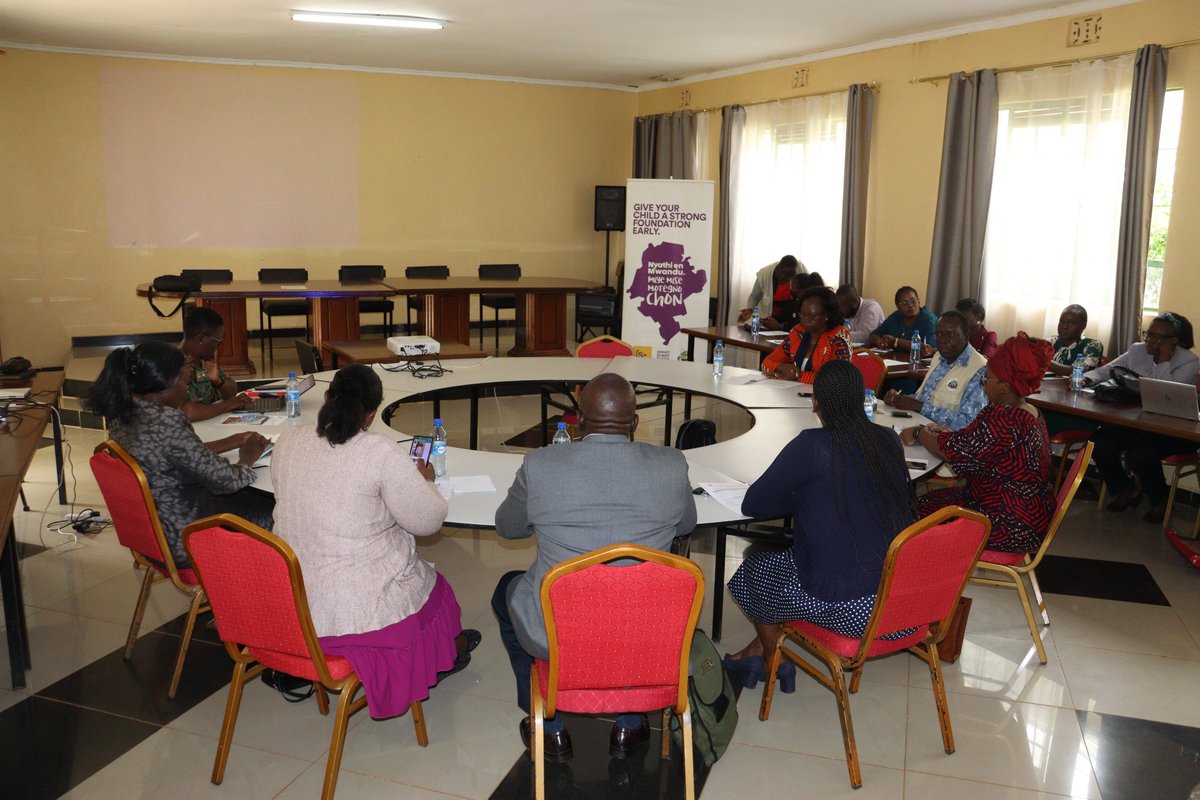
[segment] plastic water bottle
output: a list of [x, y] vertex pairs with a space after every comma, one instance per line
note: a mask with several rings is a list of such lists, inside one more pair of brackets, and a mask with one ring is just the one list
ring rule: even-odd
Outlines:
[[432, 448], [429, 462], [433, 469], [437, 478], [443, 478], [446, 474], [447, 434], [441, 418], [435, 418], [432, 434]]
[[874, 421], [877, 407], [877, 400], [872, 389], [865, 389], [863, 406], [865, 413], [869, 421]]
[[1083, 390], [1084, 361], [1084, 357], [1082, 353], [1075, 358], [1072, 367], [1070, 384], [1072, 392], [1079, 392]]
[[914, 369], [918, 368], [922, 357], [922, 341], [919, 330], [914, 330], [911, 339], [911, 345], [909, 361], [910, 367]]
[[761, 329], [761, 317], [759, 308], [756, 304], [753, 309], [750, 326], [750, 332], [757, 337]]
[[722, 376], [723, 370], [725, 351], [724, 343], [722, 339], [717, 339], [713, 352], [712, 363], [713, 375], [718, 378]]
[[286, 415], [289, 418], [298, 418], [301, 416], [300, 397], [300, 382], [295, 372], [289, 372], [289, 376], [285, 387]]
[[561, 444], [571, 444], [571, 438], [568, 432], [566, 422], [561, 421], [557, 423], [557, 429], [552, 440], [552, 444], [556, 445]]

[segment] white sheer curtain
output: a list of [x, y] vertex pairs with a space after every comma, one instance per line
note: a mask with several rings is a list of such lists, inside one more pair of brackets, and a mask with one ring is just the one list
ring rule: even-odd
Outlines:
[[737, 214], [731, 222], [733, 261], [731, 312], [731, 325], [750, 291], [757, 270], [789, 253], [800, 259], [810, 271], [820, 272], [827, 283], [836, 283], [839, 275], [841, 214], [845, 164], [846, 113], [848, 92], [843, 92], [746, 107], [745, 127], [738, 159], [738, 190], [733, 204]]
[[984, 294], [989, 324], [1003, 338], [1023, 329], [1032, 335], [1055, 335], [1059, 313], [1067, 304], [1080, 303], [1089, 313], [1088, 337], [1108, 340], [1113, 310], [1126, 137], [1134, 60], [1132, 55], [1114, 59], [1001, 74], [998, 79], [1000, 111], [993, 186], [984, 257]]
[[694, 163], [694, 175], [697, 180], [711, 179], [709, 166], [710, 112], [702, 111], [695, 114], [695, 147], [693, 155]]

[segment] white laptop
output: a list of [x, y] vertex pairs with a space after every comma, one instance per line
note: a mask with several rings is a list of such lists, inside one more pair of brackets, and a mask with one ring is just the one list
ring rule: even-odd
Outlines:
[[1142, 408], [1146, 411], [1193, 421], [1200, 421], [1200, 409], [1196, 387], [1191, 384], [1141, 377], [1140, 388]]

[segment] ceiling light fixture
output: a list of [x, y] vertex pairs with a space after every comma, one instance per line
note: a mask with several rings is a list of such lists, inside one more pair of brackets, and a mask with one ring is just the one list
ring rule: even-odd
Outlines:
[[363, 25], [441, 30], [445, 24], [445, 20], [410, 16], [353, 13], [323, 12], [291, 10], [292, 21], [317, 22], [341, 24]]

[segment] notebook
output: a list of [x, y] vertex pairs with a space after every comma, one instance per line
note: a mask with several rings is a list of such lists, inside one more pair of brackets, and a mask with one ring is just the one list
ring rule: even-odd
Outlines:
[[[262, 413], [274, 412], [283, 410], [285, 406], [284, 394], [286, 389], [286, 382], [259, 386], [252, 390], [259, 395], [245, 409]], [[315, 385], [315, 379], [312, 374], [301, 377], [300, 394], [302, 395]]]
[[1142, 407], [1145, 411], [1171, 416], [1193, 421], [1200, 421], [1200, 405], [1198, 401], [1196, 387], [1191, 384], [1141, 377], [1140, 388]]

